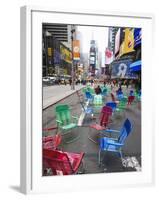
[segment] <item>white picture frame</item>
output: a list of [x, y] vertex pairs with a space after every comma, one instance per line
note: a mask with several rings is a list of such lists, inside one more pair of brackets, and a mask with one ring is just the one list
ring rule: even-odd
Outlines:
[[[150, 67], [152, 64], [152, 44], [153, 16], [149, 14], [123, 13], [100, 11], [93, 11], [79, 10], [67, 11], [63, 9], [54, 9], [29, 6], [21, 7], [21, 184], [21, 192], [26, 194], [31, 193], [36, 193], [74, 191], [94, 189], [105, 189], [109, 187], [124, 187], [131, 186], [152, 185], [154, 182], [154, 136], [153, 115], [150, 102], [150, 97], [152, 93], [151, 86], [153, 78]], [[41, 40], [42, 30], [41, 25], [43, 22], [76, 24], [87, 25], [97, 25], [135, 27], [141, 27], [143, 36], [142, 39], [142, 63], [143, 68], [142, 73], [142, 87], [143, 92], [142, 103], [142, 172], [136, 172], [114, 173], [108, 174], [98, 174], [77, 176], [53, 177], [42, 177], [41, 173], [42, 165], [41, 133], [42, 131], [42, 89], [41, 72], [42, 68], [41, 49]]]

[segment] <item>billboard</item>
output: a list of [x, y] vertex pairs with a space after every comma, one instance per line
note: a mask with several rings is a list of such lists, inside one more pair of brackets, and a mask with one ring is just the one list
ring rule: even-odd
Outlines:
[[137, 78], [137, 75], [131, 72], [130, 69], [130, 65], [132, 64], [132, 60], [131, 59], [128, 59], [124, 60], [119, 60], [112, 63], [112, 70], [111, 74], [112, 78]]
[[126, 54], [134, 51], [134, 30], [129, 28], [125, 28], [124, 30], [125, 34], [124, 40], [120, 47], [120, 56], [123, 56], [121, 55]]
[[72, 63], [71, 56], [71, 51], [70, 51], [62, 45], [60, 47], [61, 60], [62, 59], [68, 63]]
[[58, 64], [59, 66], [61, 58], [60, 52], [58, 52], [55, 48], [54, 53], [54, 64]]
[[74, 40], [73, 43], [73, 59], [76, 60], [80, 60], [80, 41], [78, 40]]
[[107, 48], [106, 47], [105, 56], [105, 64], [109, 64], [113, 62], [113, 52]]

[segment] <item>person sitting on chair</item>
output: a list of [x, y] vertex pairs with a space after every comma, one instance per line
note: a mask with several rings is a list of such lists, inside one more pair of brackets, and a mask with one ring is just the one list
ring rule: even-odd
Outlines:
[[95, 92], [98, 96], [99, 93], [100, 95], [102, 91], [99, 85], [98, 85], [96, 89], [95, 87]]

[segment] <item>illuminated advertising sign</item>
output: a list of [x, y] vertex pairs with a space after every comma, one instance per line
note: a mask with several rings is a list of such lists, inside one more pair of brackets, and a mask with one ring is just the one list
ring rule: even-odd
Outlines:
[[125, 35], [124, 40], [120, 47], [120, 56], [124, 54], [126, 54], [134, 51], [134, 33], [133, 29], [127, 28], [124, 29]]
[[134, 48], [135, 48], [141, 45], [141, 36], [142, 38], [141, 28], [135, 28], [134, 31]]
[[137, 78], [137, 75], [131, 72], [130, 69], [130, 65], [132, 64], [132, 60], [130, 59], [126, 60], [124, 60], [116, 61], [112, 63], [112, 78]]

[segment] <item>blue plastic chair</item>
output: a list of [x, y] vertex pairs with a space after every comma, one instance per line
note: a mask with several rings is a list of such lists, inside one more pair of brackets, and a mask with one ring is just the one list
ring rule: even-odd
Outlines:
[[107, 102], [106, 105], [107, 106], [111, 107], [113, 111], [113, 113], [116, 109], [117, 105], [115, 102]]
[[93, 101], [93, 95], [88, 91], [85, 92], [85, 97], [87, 101]]
[[134, 96], [134, 91], [132, 90], [130, 90], [129, 96]]
[[117, 91], [117, 99], [120, 101], [123, 97], [124, 99], [124, 95], [123, 92], [119, 91], [118, 93]]
[[129, 135], [132, 130], [132, 125], [129, 119], [126, 119], [120, 131], [118, 130], [113, 130], [109, 129], [101, 131], [104, 133], [108, 133], [113, 134], [113, 133], [118, 135], [118, 137], [113, 138], [105, 137], [101, 137], [100, 140], [99, 158], [99, 166], [101, 163], [101, 152], [104, 151], [112, 152], [117, 153], [122, 159], [122, 148], [124, 145], [126, 139]]

